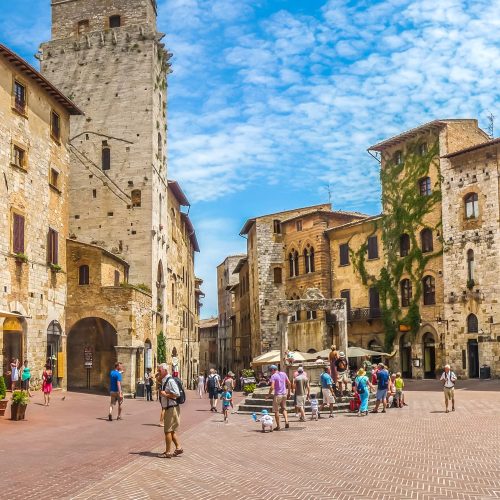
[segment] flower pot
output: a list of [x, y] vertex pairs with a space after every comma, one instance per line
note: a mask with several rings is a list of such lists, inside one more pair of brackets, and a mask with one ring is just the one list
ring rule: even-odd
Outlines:
[[16, 403], [12, 403], [11, 408], [11, 420], [19, 421], [20, 420], [24, 420], [25, 418], [25, 414], [27, 405], [21, 405]]
[[7, 399], [3, 399], [1, 400], [0, 401], [0, 416], [4, 416], [8, 404], [8, 400]]

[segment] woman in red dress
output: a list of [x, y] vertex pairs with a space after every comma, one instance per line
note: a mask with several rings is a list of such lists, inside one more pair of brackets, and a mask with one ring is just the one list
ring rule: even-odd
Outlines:
[[50, 364], [46, 364], [44, 370], [42, 374], [42, 391], [44, 395], [44, 405], [49, 407], [50, 401], [50, 395], [52, 391], [53, 372]]

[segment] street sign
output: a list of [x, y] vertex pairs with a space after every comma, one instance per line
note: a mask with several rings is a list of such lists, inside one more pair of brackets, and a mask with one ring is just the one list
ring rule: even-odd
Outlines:
[[92, 368], [93, 366], [93, 347], [91, 346], [85, 346], [84, 349], [84, 367], [87, 368]]

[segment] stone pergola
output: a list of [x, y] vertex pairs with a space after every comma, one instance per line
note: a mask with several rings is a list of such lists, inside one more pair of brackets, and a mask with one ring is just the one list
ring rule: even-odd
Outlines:
[[316, 311], [321, 310], [335, 314], [339, 328], [339, 343], [338, 350], [347, 353], [348, 342], [347, 339], [347, 310], [346, 299], [341, 298], [333, 299], [328, 299], [323, 296], [319, 289], [315, 288], [308, 288], [304, 294], [302, 299], [296, 300], [282, 300], [278, 302], [279, 320], [278, 332], [280, 337], [280, 359], [283, 367], [285, 357], [285, 353], [288, 349], [288, 322], [289, 316], [295, 312], [304, 310], [307, 311]]

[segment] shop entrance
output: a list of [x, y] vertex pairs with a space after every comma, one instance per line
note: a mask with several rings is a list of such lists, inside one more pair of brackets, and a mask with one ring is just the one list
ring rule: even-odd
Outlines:
[[62, 329], [60, 325], [57, 321], [52, 321], [49, 325], [47, 332], [47, 364], [50, 364], [53, 374], [53, 387], [59, 387], [61, 378], [58, 369], [58, 354], [61, 350], [61, 341]]
[[478, 341], [475, 339], [469, 339], [468, 342], [468, 358], [469, 374], [469, 378], [479, 378], [479, 362]]
[[[24, 318], [10, 317], [3, 320], [3, 340], [2, 344], [3, 366], [3, 374], [10, 372], [10, 364], [13, 359], [18, 359], [21, 367], [24, 360], [24, 351], [23, 334], [24, 330], [23, 326]], [[11, 382], [10, 377], [6, 377], [6, 382], [9, 389], [10, 389]]]
[[429, 378], [431, 379], [436, 377], [435, 368], [436, 361], [436, 357], [435, 340], [433, 335], [429, 332], [424, 335], [423, 339], [424, 365], [424, 378]]
[[401, 339], [400, 344], [400, 353], [401, 373], [404, 378], [411, 378], [412, 376], [411, 347], [411, 343], [409, 339], [409, 334], [405, 334]]

